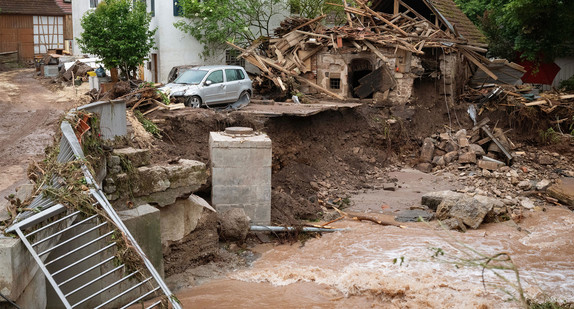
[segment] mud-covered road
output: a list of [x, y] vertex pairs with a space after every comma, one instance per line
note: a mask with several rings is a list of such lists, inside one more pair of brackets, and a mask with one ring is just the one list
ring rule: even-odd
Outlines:
[[82, 100], [83, 95], [87, 90], [86, 86], [77, 88], [67, 87], [60, 89], [48, 79], [37, 77], [34, 69], [18, 69], [0, 73], [0, 196], [4, 197], [13, 191], [17, 186], [26, 182], [26, 171], [29, 164], [33, 160], [41, 159], [45, 148], [50, 144], [56, 131], [59, 118], [63, 113]]

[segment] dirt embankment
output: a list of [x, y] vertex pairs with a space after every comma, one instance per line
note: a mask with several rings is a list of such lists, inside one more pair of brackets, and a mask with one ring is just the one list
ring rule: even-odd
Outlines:
[[347, 197], [362, 190], [375, 188], [383, 182], [390, 180], [383, 169], [390, 164], [416, 164], [418, 148], [424, 138], [433, 132], [443, 130], [451, 115], [453, 130], [469, 124], [470, 120], [462, 119], [462, 110], [458, 110], [460, 121], [456, 121], [454, 109], [447, 109], [443, 102], [435, 98], [423, 98], [424, 90], [415, 103], [400, 107], [382, 104], [367, 104], [359, 108], [325, 112], [309, 117], [291, 117], [261, 118], [238, 112], [225, 113], [202, 109], [157, 112], [152, 114], [155, 122], [164, 130], [166, 136], [155, 150], [155, 160], [164, 161], [180, 157], [209, 162], [209, 131], [221, 131], [230, 126], [248, 126], [269, 135], [273, 143], [272, 210], [272, 221], [277, 224], [293, 224], [294, 219], [315, 219], [321, 211], [320, 201], [344, 203]]

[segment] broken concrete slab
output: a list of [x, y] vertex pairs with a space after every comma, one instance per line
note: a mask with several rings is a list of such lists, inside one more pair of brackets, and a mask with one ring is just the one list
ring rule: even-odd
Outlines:
[[195, 230], [205, 208], [214, 211], [214, 209], [203, 199], [195, 195], [191, 195], [190, 197], [183, 199], [177, 199], [175, 203], [160, 208], [161, 226], [161, 239], [162, 245], [166, 245], [170, 242], [176, 241], [180, 241]]
[[164, 165], [143, 166], [135, 169], [130, 172], [116, 175], [114, 182], [117, 189], [114, 197], [109, 196], [110, 200], [119, 200], [116, 204], [121, 204], [122, 201], [129, 198], [137, 205], [147, 203], [163, 206], [169, 205], [174, 203], [178, 197], [188, 196], [197, 190], [208, 182], [207, 166], [201, 162], [192, 160], [180, 159], [176, 164]]
[[552, 197], [557, 199], [571, 208], [574, 208], [574, 178], [568, 177], [563, 177], [558, 179], [554, 184], [547, 189], [547, 193]]

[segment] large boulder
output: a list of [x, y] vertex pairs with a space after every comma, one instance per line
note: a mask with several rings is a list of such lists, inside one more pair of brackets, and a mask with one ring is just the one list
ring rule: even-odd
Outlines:
[[494, 208], [500, 208], [504, 206], [503, 202], [497, 199], [481, 195], [477, 195], [473, 196], [450, 191], [440, 191], [425, 194], [422, 199], [422, 203], [432, 209], [436, 209], [436, 217], [440, 220], [445, 220], [454, 218], [462, 222], [467, 226], [473, 229], [478, 228], [485, 218], [488, 213]]
[[246, 214], [243, 208], [232, 208], [218, 214], [219, 230], [220, 238], [224, 240], [233, 241], [238, 241], [243, 242], [246, 238], [249, 231], [250, 225], [250, 218]]

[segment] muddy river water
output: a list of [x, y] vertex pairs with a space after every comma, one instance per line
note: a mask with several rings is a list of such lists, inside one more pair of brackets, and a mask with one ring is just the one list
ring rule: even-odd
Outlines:
[[[376, 225], [370, 222], [338, 221], [331, 226], [349, 229], [342, 232], [331, 233], [309, 240], [304, 244], [264, 245], [254, 248], [263, 254], [250, 267], [230, 273], [223, 279], [216, 279], [176, 294], [186, 308], [518, 308], [517, 302], [510, 301], [507, 292], [517, 297], [515, 273], [510, 270], [499, 270], [500, 277], [488, 270], [468, 265], [470, 260], [480, 257], [474, 250], [488, 256], [506, 252], [519, 270], [521, 286], [526, 297], [542, 300], [549, 297], [557, 300], [574, 301], [574, 214], [566, 208], [551, 207], [528, 212], [524, 220], [517, 224], [511, 221], [500, 223], [484, 224], [478, 229], [464, 233], [443, 231], [434, 223], [406, 223], [407, 228]], [[446, 177], [437, 177], [411, 171], [395, 172], [400, 186], [397, 191], [372, 191], [353, 197], [354, 205], [350, 211], [361, 212], [389, 220], [394, 212], [420, 203], [420, 195], [431, 190], [454, 188], [457, 184]]]

